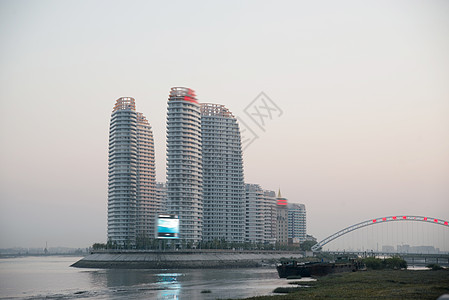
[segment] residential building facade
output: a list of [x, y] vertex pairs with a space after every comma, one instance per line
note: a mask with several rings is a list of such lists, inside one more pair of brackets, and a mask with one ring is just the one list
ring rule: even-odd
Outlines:
[[191, 243], [196, 243], [202, 240], [203, 220], [202, 151], [201, 124], [201, 119], [200, 106], [192, 89], [181, 87], [175, 87], [171, 89], [168, 101], [167, 124], [167, 213], [178, 215], [180, 222], [180, 238]]
[[306, 240], [306, 209], [304, 204], [288, 204], [288, 239], [299, 239], [300, 244]]
[[277, 201], [274, 191], [267, 190], [263, 190], [259, 184], [246, 184], [245, 187], [246, 192], [245, 215], [245, 242], [268, 244], [275, 244], [277, 237]]
[[154, 230], [154, 218], [157, 212], [159, 204], [155, 202], [154, 192], [155, 184], [154, 147], [151, 127], [143, 114], [136, 112], [135, 99], [130, 97], [123, 97], [116, 100], [111, 117], [109, 137], [108, 180], [108, 240], [120, 246], [133, 246], [140, 235], [151, 235]]
[[287, 245], [288, 243], [288, 206], [287, 199], [282, 197], [280, 191], [281, 190], [279, 190], [277, 198], [276, 197], [277, 203], [277, 209], [276, 238], [276, 242], [281, 245]]
[[158, 182], [156, 182], [155, 196], [157, 200], [160, 204], [160, 213], [162, 214], [166, 214], [167, 212], [167, 206], [166, 208], [167, 202], [167, 187], [166, 183]]
[[203, 180], [203, 205], [204, 209], [203, 230], [203, 240], [208, 241], [224, 239], [229, 242], [244, 242], [245, 238], [245, 191], [241, 142], [239, 126], [236, 119], [228, 109], [223, 105], [207, 103], [201, 103], [202, 158]]
[[254, 243], [263, 243], [264, 241], [264, 192], [260, 185], [256, 184], [246, 184], [245, 187], [246, 194], [245, 209], [245, 242]]
[[266, 190], [264, 192], [264, 213], [263, 211], [264, 217], [264, 243], [275, 244], [276, 242], [276, 219], [277, 217], [276, 196], [274, 191]]
[[161, 211], [161, 204], [155, 196], [155, 187], [156, 183], [155, 178], [155, 165], [154, 142], [151, 126], [145, 116], [141, 113], [137, 111], [137, 177], [136, 184], [137, 188], [136, 199], [136, 233], [137, 237], [148, 237], [152, 238], [155, 231], [156, 216]]

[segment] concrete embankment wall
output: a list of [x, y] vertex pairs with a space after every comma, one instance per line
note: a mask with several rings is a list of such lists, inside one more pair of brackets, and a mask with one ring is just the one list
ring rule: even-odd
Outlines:
[[94, 253], [87, 256], [72, 265], [72, 267], [85, 268], [117, 268], [140, 269], [172, 269], [195, 268], [225, 268], [248, 267], [258, 267], [276, 262], [283, 258], [301, 258], [303, 254], [292, 252], [246, 252], [231, 251], [227, 252], [190, 252], [186, 253], [174, 252], [150, 252]]

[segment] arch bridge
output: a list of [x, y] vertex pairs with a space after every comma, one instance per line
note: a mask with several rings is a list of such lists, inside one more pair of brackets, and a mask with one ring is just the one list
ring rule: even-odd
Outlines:
[[445, 226], [449, 228], [449, 224], [448, 221], [436, 218], [421, 216], [399, 215], [401, 216], [394, 216], [384, 217], [373, 219], [367, 220], [351, 226], [345, 228], [327, 237], [318, 243], [314, 245], [311, 249], [313, 251], [320, 251], [323, 246], [336, 239], [348, 233], [359, 229], [364, 227], [388, 222], [409, 221], [421, 222], [432, 223], [432, 224]]

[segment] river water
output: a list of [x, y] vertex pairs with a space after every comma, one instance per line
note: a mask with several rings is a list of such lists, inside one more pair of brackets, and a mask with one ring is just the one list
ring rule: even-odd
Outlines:
[[0, 259], [0, 299], [147, 299], [234, 299], [262, 295], [270, 295], [276, 287], [288, 286], [287, 280], [278, 278], [275, 268], [230, 269], [180, 270], [139, 270], [117, 269], [113, 270], [101, 269], [80, 269], [68, 267], [82, 257], [48, 256], [46, 257], [31, 257], [9, 258]]

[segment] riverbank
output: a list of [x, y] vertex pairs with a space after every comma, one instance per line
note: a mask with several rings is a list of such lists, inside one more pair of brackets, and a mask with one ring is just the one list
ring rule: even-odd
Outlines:
[[303, 257], [302, 253], [287, 251], [254, 251], [210, 250], [192, 250], [190, 251], [127, 251], [95, 252], [87, 256], [71, 265], [72, 267], [83, 268], [122, 269], [190, 269], [213, 268], [248, 268], [259, 267], [273, 264], [284, 258], [290, 258], [299, 259]]
[[[371, 270], [369, 271], [353, 272], [329, 275], [321, 278], [314, 282], [298, 282], [292, 285], [292, 292], [288, 294], [279, 296], [267, 296], [247, 298], [247, 299], [268, 300], [318, 299], [330, 298], [337, 299], [428, 299], [436, 300], [441, 294], [449, 293], [449, 270], [441, 270], [437, 271], [427, 270], [418, 271], [406, 270]], [[295, 283], [293, 280], [289, 283]]]

